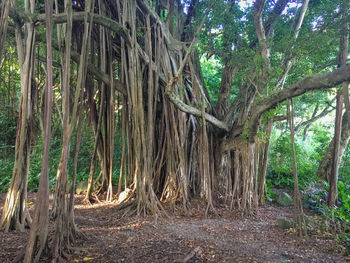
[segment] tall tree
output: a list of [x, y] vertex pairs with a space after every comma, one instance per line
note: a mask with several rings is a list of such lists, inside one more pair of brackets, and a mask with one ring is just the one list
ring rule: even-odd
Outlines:
[[[348, 90], [349, 83], [345, 82], [343, 85], [343, 91], [339, 90], [337, 93], [336, 104], [336, 112], [334, 129], [333, 148], [333, 154], [332, 159], [331, 172], [329, 178], [328, 207], [332, 207], [336, 204], [338, 197], [337, 184], [338, 186], [338, 171], [340, 158], [341, 154], [340, 149], [341, 138], [342, 124], [342, 117], [343, 101], [347, 102], [347, 111], [344, 117], [348, 118], [349, 116], [348, 111], [350, 110], [349, 105], [349, 94]], [[347, 22], [341, 32], [339, 51], [339, 67], [346, 65], [346, 61], [348, 56], [349, 40], [349, 23]], [[343, 6], [344, 9], [341, 11], [345, 12], [349, 10], [347, 7], [350, 6], [349, 4]]]
[[[63, 103], [64, 107], [63, 116], [63, 120], [62, 151], [56, 178], [55, 197], [56, 203], [55, 210], [55, 234], [52, 246], [53, 256], [54, 261], [58, 260], [63, 255], [63, 250], [68, 248], [69, 242], [75, 239], [72, 236], [76, 231], [74, 222], [72, 210], [69, 210], [68, 203], [67, 193], [66, 193], [68, 177], [67, 170], [70, 140], [78, 118], [78, 108], [82, 98], [81, 93], [86, 82], [87, 68], [87, 56], [89, 49], [89, 39], [91, 35], [92, 20], [93, 18], [88, 19], [88, 14], [92, 9], [94, 5], [94, 1], [87, 1], [85, 4], [84, 27], [82, 38], [80, 58], [78, 69], [77, 82], [75, 91], [73, 96], [70, 95], [71, 86], [70, 79], [70, 55], [72, 30], [72, 3], [66, 0], [65, 5], [67, 13], [67, 17], [70, 21], [70, 25], [68, 27], [65, 42], [66, 47], [65, 58], [64, 82], [63, 85]], [[70, 101], [73, 97], [73, 104], [71, 108]]]
[[47, 247], [48, 225], [49, 201], [49, 157], [51, 133], [51, 124], [53, 92], [52, 85], [52, 49], [51, 45], [52, 39], [52, 24], [53, 0], [45, 1], [46, 30], [47, 48], [47, 60], [45, 97], [44, 120], [44, 145], [40, 181], [37, 201], [35, 207], [35, 213], [33, 222], [25, 252], [24, 262], [38, 262], [42, 253]]
[[[30, 225], [31, 219], [27, 207], [27, 187], [30, 158], [31, 141], [32, 137], [33, 115], [33, 90], [32, 80], [33, 76], [34, 56], [35, 28], [33, 21], [27, 21], [23, 28], [24, 32], [22, 32], [22, 28], [20, 24], [15, 24], [15, 36], [17, 47], [18, 60], [20, 65], [21, 87], [21, 92], [17, 130], [15, 152], [15, 161], [11, 181], [6, 198], [1, 219], [0, 228], [5, 231], [13, 229], [24, 231], [25, 226]], [[24, 11], [30, 14], [34, 14], [35, 0], [26, 0], [24, 3]], [[12, 8], [20, 8], [13, 5]]]

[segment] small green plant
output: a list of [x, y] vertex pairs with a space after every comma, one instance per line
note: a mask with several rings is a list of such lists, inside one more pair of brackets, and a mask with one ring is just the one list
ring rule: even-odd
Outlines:
[[271, 189], [272, 188], [266, 186], [266, 196], [265, 196], [268, 201], [271, 202], [277, 197], [277, 193]]
[[306, 191], [307, 195], [304, 195], [304, 207], [310, 211], [315, 212], [320, 216], [318, 227], [325, 232], [331, 233], [335, 240], [341, 244], [344, 248], [346, 253], [350, 253], [350, 203], [349, 186], [340, 180], [338, 183], [338, 205], [332, 209], [328, 208], [327, 201], [328, 191], [329, 185], [325, 183], [320, 184], [320, 180], [310, 187], [313, 191]]

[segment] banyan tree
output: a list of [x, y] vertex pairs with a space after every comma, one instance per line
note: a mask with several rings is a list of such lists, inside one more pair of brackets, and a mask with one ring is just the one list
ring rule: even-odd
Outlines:
[[[206, 201], [208, 213], [215, 212], [215, 202], [222, 200], [244, 212], [253, 212], [264, 198], [269, 139], [274, 121], [284, 116], [274, 116], [274, 109], [287, 100], [311, 91], [332, 88], [350, 79], [350, 65], [346, 63], [331, 71], [319, 64], [319, 74], [302, 73], [303, 78], [289, 78], [301, 55], [298, 48], [308, 34], [318, 36], [323, 29], [314, 29], [313, 19], [320, 11], [312, 1], [305, 0], [298, 3], [286, 0], [271, 1], [256, 0], [242, 12], [241, 1], [119, 0], [65, 0], [45, 1], [45, 14], [43, 1], [28, 0], [16, 1], [2, 0], [1, 21], [10, 21], [8, 27], [2, 22], [0, 34], [17, 41], [18, 55], [21, 66], [21, 108], [16, 146], [16, 163], [8, 197], [15, 212], [4, 213], [1, 226], [7, 230], [11, 221], [23, 228], [26, 212], [25, 205], [27, 167], [29, 162], [31, 104], [30, 91], [35, 81], [33, 63], [44, 63], [48, 70], [52, 62], [56, 73], [53, 83], [59, 87], [62, 129], [62, 151], [56, 179], [52, 217], [55, 221], [55, 234], [50, 244], [53, 258], [58, 259], [70, 245], [78, 231], [74, 223], [73, 203], [74, 183], [72, 192], [67, 191], [67, 166], [73, 130], [79, 131], [86, 115], [94, 134], [94, 150], [91, 155], [91, 167], [87, 200], [91, 199], [93, 181], [97, 181], [99, 194], [105, 192], [108, 202], [114, 199], [112, 184], [116, 165], [113, 161], [116, 121], [123, 141], [118, 190], [119, 195], [123, 186], [130, 189], [125, 199], [118, 205], [127, 211], [158, 216], [165, 213], [164, 204], [180, 205], [185, 209], [190, 208], [192, 197], [199, 197]], [[47, 201], [48, 181], [40, 184], [39, 194], [44, 198], [39, 198], [25, 258], [26, 262], [37, 260], [48, 245], [47, 232], [48, 219], [40, 221], [43, 227], [38, 227], [41, 212], [48, 218]], [[216, 91], [216, 100], [211, 96], [202, 73], [199, 52], [219, 57], [222, 63], [221, 84]], [[349, 23], [348, 6], [340, 1], [329, 1], [326, 12], [339, 24]], [[52, 48], [52, 58], [45, 59], [35, 52], [35, 46], [42, 46], [47, 43], [47, 53]], [[331, 58], [323, 58], [318, 60], [330, 67], [338, 63]], [[48, 113], [52, 110], [49, 106], [45, 108], [45, 125], [49, 125]], [[100, 177], [94, 178], [95, 161], [100, 171]], [[331, 41], [340, 40], [340, 33], [332, 35]], [[199, 40], [204, 44], [198, 49]], [[307, 14], [310, 8], [314, 13]], [[47, 35], [42, 34], [45, 27]], [[47, 170], [41, 176], [47, 176]]]

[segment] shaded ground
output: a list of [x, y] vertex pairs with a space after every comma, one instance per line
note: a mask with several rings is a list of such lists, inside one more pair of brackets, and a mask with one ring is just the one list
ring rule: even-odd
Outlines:
[[[182, 262], [194, 249], [201, 250], [187, 262], [328, 262], [350, 262], [349, 258], [343, 256], [338, 252], [342, 249], [336, 242], [329, 237], [320, 234], [311, 236], [308, 241], [296, 241], [293, 234], [279, 229], [275, 223], [278, 216], [291, 216], [291, 209], [272, 205], [265, 206], [259, 209], [258, 217], [243, 218], [237, 213], [218, 208], [218, 216], [207, 219], [203, 218], [204, 210], [191, 209], [191, 216], [182, 216], [180, 211], [169, 220], [162, 219], [155, 223], [152, 218], [118, 218], [114, 205], [108, 204], [96, 204], [92, 206], [81, 205], [81, 197], [78, 197], [76, 208], [76, 222], [82, 232], [86, 235], [85, 239], [77, 240], [77, 250], [68, 258], [67, 262], [136, 262]], [[6, 233], [0, 232], [0, 262], [11, 262], [22, 249], [27, 239], [28, 232], [22, 233]], [[0, 198], [0, 207], [2, 212], [5, 194], [1, 193]], [[35, 194], [29, 194], [29, 203], [35, 202]]]

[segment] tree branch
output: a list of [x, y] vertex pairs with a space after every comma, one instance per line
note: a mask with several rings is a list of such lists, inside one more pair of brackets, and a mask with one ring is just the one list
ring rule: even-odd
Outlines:
[[[308, 120], [305, 121], [300, 123], [296, 126], [295, 127], [295, 133], [298, 133], [303, 127], [308, 126], [319, 119], [325, 116], [334, 110], [334, 108], [331, 108], [330, 110], [330, 105], [328, 105], [324, 110], [317, 115], [314, 116]], [[334, 102], [334, 99], [333, 100]]]
[[[202, 111], [194, 107], [188, 105], [183, 102], [182, 101], [175, 93], [170, 91], [167, 94], [171, 102], [178, 108], [182, 111], [186, 113], [192, 114], [194, 116], [199, 117], [203, 117]], [[228, 125], [224, 122], [219, 120], [213, 116], [207, 113], [204, 113], [204, 118], [209, 122], [215, 126], [226, 131], [228, 133], [229, 129]]]
[[[287, 4], [290, 0], [279, 0], [275, 5], [273, 10], [269, 16], [267, 20], [264, 24], [265, 33], [268, 38], [272, 36], [277, 19], [279, 17], [286, 6]], [[249, 47], [252, 48], [254, 48], [258, 41], [256, 38], [250, 45]]]
[[288, 116], [286, 115], [278, 115], [273, 117], [273, 122], [281, 121], [289, 119], [288, 118]]
[[257, 35], [258, 41], [262, 49], [261, 54], [264, 60], [265, 64], [264, 70], [267, 72], [267, 71], [270, 67], [270, 59], [269, 61], [270, 52], [267, 41], [264, 27], [262, 19], [262, 14], [264, 6], [266, 2], [266, 0], [256, 0], [254, 4], [254, 23]]
[[258, 125], [258, 121], [262, 114], [267, 111], [276, 107], [280, 103], [286, 100], [303, 94], [309, 91], [316, 90], [321, 90], [325, 89], [332, 88], [346, 81], [350, 81], [350, 63], [329, 73], [323, 74], [317, 74], [306, 77], [297, 82], [274, 94], [264, 99], [252, 106], [250, 121], [249, 126], [250, 138], [253, 139], [257, 131]]
[[[295, 29], [293, 37], [294, 40], [297, 40], [300, 30], [302, 24], [308, 7], [309, 1], [310, 0], [304, 0], [298, 19]], [[283, 87], [288, 74], [292, 67], [294, 63], [294, 57], [287, 57], [284, 62], [284, 66], [285, 66], [283, 73], [281, 77], [277, 83], [277, 87], [279, 87], [279, 85], [282, 89]], [[290, 48], [293, 50], [294, 49], [294, 45], [293, 44]]]
[[264, 6], [266, 2], [266, 0], [256, 0], [254, 4], [254, 22], [257, 35], [259, 43], [266, 40], [265, 30], [263, 25], [262, 18], [262, 14]]
[[180, 64], [180, 65], [174, 77], [170, 79], [167, 85], [166, 90], [166, 94], [172, 103], [182, 111], [189, 113], [195, 116], [204, 118], [211, 123], [217, 127], [226, 131], [230, 131], [228, 125], [224, 122], [219, 120], [213, 116], [205, 112], [204, 113], [196, 108], [188, 105], [183, 102], [172, 90], [172, 86], [179, 80], [179, 77], [183, 70], [189, 56], [192, 50], [192, 48], [195, 44], [197, 39], [197, 35], [198, 35], [204, 23], [206, 17], [213, 3], [212, 0], [210, 4], [204, 14], [200, 24], [192, 41], [189, 48]]
[[[101, 71], [92, 64], [90, 62], [87, 66], [87, 68], [88, 72], [97, 80], [101, 81], [107, 85], [108, 86], [110, 86], [110, 79], [109, 75]], [[118, 80], [113, 80], [114, 84], [114, 88], [121, 93], [125, 95], [126, 95], [126, 91], [121, 88], [122, 86], [121, 82]], [[79, 64], [80, 60], [80, 56], [77, 52], [72, 50], [71, 53], [71, 59], [78, 64]], [[57, 68], [61, 68], [61, 64], [53, 61], [53, 66]], [[36, 57], [42, 62], [46, 63], [46, 58], [39, 56]], [[51, 46], [57, 50], [58, 50], [58, 45], [53, 41]]]
[[[86, 14], [88, 17], [88, 21], [92, 21], [90, 20], [93, 19], [93, 23], [103, 26], [108, 29], [120, 35], [126, 42], [129, 46], [131, 42], [130, 37], [126, 28], [116, 21], [109, 18], [101, 15], [83, 11], [81, 12], [73, 12], [73, 21], [77, 22], [78, 21], [83, 22]], [[30, 22], [34, 23], [36, 26], [45, 23], [45, 14], [29, 14], [24, 12], [20, 12], [14, 8], [10, 8], [10, 12], [9, 13], [10, 17], [17, 21], [21, 21]], [[53, 14], [53, 23], [60, 24], [67, 22], [67, 13], [62, 13], [58, 14]]]
[[182, 60], [178, 69], [175, 75], [175, 77], [179, 77], [180, 74], [182, 74], [182, 72], [186, 63], [187, 63], [188, 58], [192, 51], [192, 49], [196, 43], [201, 29], [202, 29], [205, 19], [212, 6], [213, 2], [211, 1], [209, 6], [207, 8], [203, 16], [200, 24], [192, 40], [187, 52], [186, 53], [183, 60]]
[[189, 26], [193, 17], [195, 17], [196, 13], [196, 9], [198, 2], [198, 0], [192, 0], [188, 9], [188, 11], [185, 22], [183, 28], [183, 32], [181, 38], [182, 41], [184, 41], [186, 40], [188, 36], [188, 32]]

